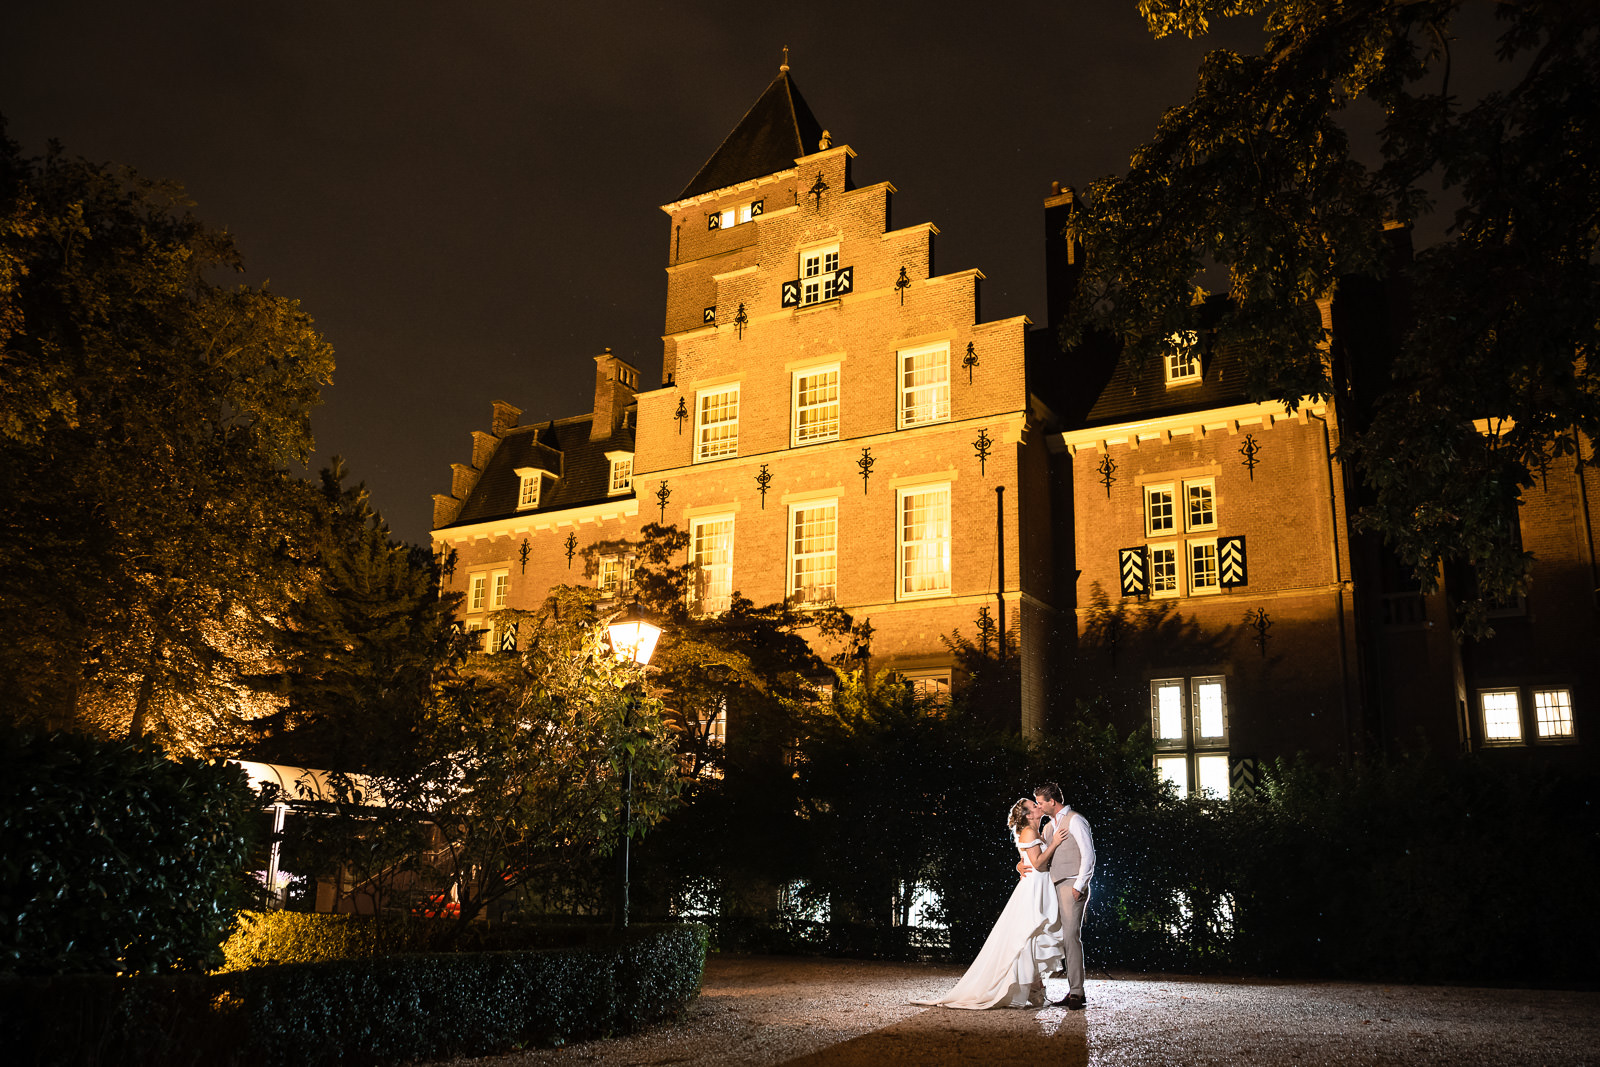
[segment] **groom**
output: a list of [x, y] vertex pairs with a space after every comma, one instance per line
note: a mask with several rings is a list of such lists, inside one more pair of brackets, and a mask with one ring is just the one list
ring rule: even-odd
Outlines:
[[1034, 794], [1037, 807], [1051, 817], [1051, 831], [1059, 841], [1048, 867], [1058, 898], [1064, 934], [1065, 969], [1069, 990], [1064, 1003], [1069, 1010], [1081, 1010], [1085, 1005], [1085, 971], [1081, 931], [1090, 893], [1089, 884], [1094, 872], [1096, 858], [1088, 821], [1064, 803], [1060, 787], [1051, 781], [1036, 787]]

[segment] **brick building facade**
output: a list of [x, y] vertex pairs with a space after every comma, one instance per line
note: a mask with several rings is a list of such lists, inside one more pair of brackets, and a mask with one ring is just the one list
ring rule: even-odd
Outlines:
[[[634, 536], [651, 520], [687, 530], [699, 609], [715, 612], [735, 590], [757, 603], [836, 604], [873, 625], [873, 669], [889, 667], [932, 689], [959, 683], [944, 636], [975, 633], [981, 613], [1011, 627], [1022, 680], [1013, 728], [1036, 734], [1080, 704], [1129, 728], [1151, 727], [1162, 771], [1183, 787], [1223, 789], [1251, 773], [1251, 760], [1303, 751], [1327, 757], [1415, 736], [1448, 750], [1491, 744], [1580, 748], [1595, 680], [1587, 663], [1596, 635], [1590, 466], [1557, 475], [1526, 499], [1523, 542], [1540, 557], [1528, 606], [1493, 640], [1461, 648], [1450, 635], [1443, 595], [1421, 598], [1383, 568], [1380, 550], [1352, 535], [1350, 478], [1334, 458], [1341, 418], [1334, 402], [1305, 404], [1295, 413], [1245, 397], [1239, 353], [1214, 343], [1203, 305], [1162, 366], [1133, 367], [1086, 352], [1060, 353], [1053, 340], [1077, 259], [1064, 225], [1073, 207], [1070, 191], [1045, 200], [1050, 321], [1035, 330], [1024, 317], [982, 321], [979, 271], [935, 272], [935, 226], [892, 227], [890, 184], [854, 185], [849, 146], [833, 146], [783, 70], [666, 212], [669, 232], [662, 383], [641, 391], [637, 369], [607, 352], [597, 358], [594, 411], [538, 426], [518, 426], [519, 410], [497, 402], [490, 431], [474, 433], [472, 463], [455, 465], [451, 493], [435, 497], [435, 547], [456, 553], [449, 586], [466, 593], [465, 622], [494, 649], [514, 647], [518, 635], [493, 632], [496, 609], [536, 607], [553, 584], [592, 581], [613, 590], [626, 580], [627, 560], [611, 560], [587, 578], [578, 552], [593, 542]], [[1327, 325], [1379, 312], [1336, 294], [1322, 307]], [[1337, 328], [1330, 358], [1343, 358]]]

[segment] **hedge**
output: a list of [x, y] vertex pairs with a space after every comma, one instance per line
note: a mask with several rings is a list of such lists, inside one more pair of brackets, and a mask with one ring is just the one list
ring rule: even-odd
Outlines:
[[631, 1031], [681, 1013], [699, 990], [708, 932], [700, 926], [654, 926], [596, 935], [589, 944], [565, 948], [418, 954], [268, 966], [184, 980], [76, 976], [36, 980], [0, 978], [0, 1030], [8, 1034], [9, 1062], [21, 1065], [168, 1064], [310, 1065], [327, 1063], [374, 1064], [498, 1053], [532, 1045], [553, 1045]]

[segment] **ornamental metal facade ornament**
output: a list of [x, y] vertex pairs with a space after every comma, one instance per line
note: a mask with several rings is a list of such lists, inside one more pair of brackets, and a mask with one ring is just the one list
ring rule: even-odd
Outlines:
[[979, 359], [975, 351], [975, 346], [973, 342], [969, 341], [967, 345], [965, 354], [962, 360], [962, 365], [967, 371], [969, 379], [969, 385], [972, 384], [973, 377], [972, 376], [973, 368], [978, 365]]
[[655, 496], [660, 510], [660, 517], [659, 521], [664, 524], [664, 518], [665, 508], [670, 497], [671, 493], [666, 480], [660, 480]]
[[989, 653], [990, 642], [994, 639], [997, 627], [988, 605], [980, 607], [980, 613], [975, 621], [975, 625], [978, 633], [980, 650], [986, 658]]
[[819, 169], [815, 182], [806, 195], [814, 198], [814, 202], [815, 210], [820, 211], [820, 201], [822, 197], [829, 189]]
[[739, 305], [733, 320], [737, 330], [737, 337], [742, 340], [742, 333], [749, 321], [749, 317], [746, 311], [744, 303], [742, 301]]
[[530, 554], [531, 548], [530, 540], [526, 536], [519, 547], [519, 557], [521, 572], [525, 574], [528, 559]]
[[686, 399], [680, 395], [674, 415], [678, 423], [678, 432], [681, 436], [683, 425], [689, 414], [686, 403]]
[[1111, 487], [1115, 480], [1115, 473], [1118, 469], [1117, 465], [1110, 455], [1106, 452], [1097, 468], [1100, 475], [1100, 480], [1105, 487], [1108, 500], [1111, 494]]
[[871, 454], [871, 447], [863, 447], [861, 457], [857, 462], [863, 482], [864, 496], [867, 492], [868, 480], [875, 461]]
[[900, 305], [903, 306], [904, 302], [905, 291], [910, 287], [911, 283], [906, 267], [902, 265], [898, 278], [894, 284], [894, 286], [899, 292]]
[[1264, 658], [1266, 654], [1266, 648], [1269, 638], [1269, 632], [1273, 623], [1264, 608], [1256, 608], [1245, 613], [1244, 622], [1256, 632], [1252, 640], [1256, 645]]
[[986, 427], [980, 429], [978, 437], [973, 443], [976, 457], [980, 463], [980, 475], [985, 474], [986, 460], [992, 449], [992, 439], [988, 436]]
[[452, 579], [455, 572], [458, 557], [455, 549], [451, 548], [446, 552], [441, 553], [439, 564], [441, 573], [445, 579]]
[[577, 544], [577, 538], [575, 532], [569, 532], [564, 544], [564, 549], [569, 570], [571, 568], [573, 559], [576, 552]]
[[773, 477], [770, 472], [768, 464], [763, 463], [755, 476], [755, 480], [761, 497], [761, 507], [764, 511], [765, 497]]
[[1258, 462], [1258, 456], [1261, 449], [1260, 443], [1256, 441], [1253, 434], [1247, 434], [1239, 450], [1242, 457], [1242, 464], [1247, 467], [1250, 479], [1252, 482], [1254, 469]]

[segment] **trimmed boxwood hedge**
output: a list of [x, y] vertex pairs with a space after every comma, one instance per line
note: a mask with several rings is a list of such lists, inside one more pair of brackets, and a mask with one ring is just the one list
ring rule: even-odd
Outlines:
[[587, 944], [560, 948], [416, 954], [265, 966], [181, 982], [148, 978], [116, 979], [72, 976], [43, 980], [0, 978], [0, 1030], [11, 1036], [11, 1062], [19, 1064], [223, 1064], [302, 1065], [330, 1063], [371, 1064], [487, 1054], [627, 1032], [678, 1015], [698, 992], [709, 934], [703, 926], [642, 926], [615, 933], [596, 929]]

